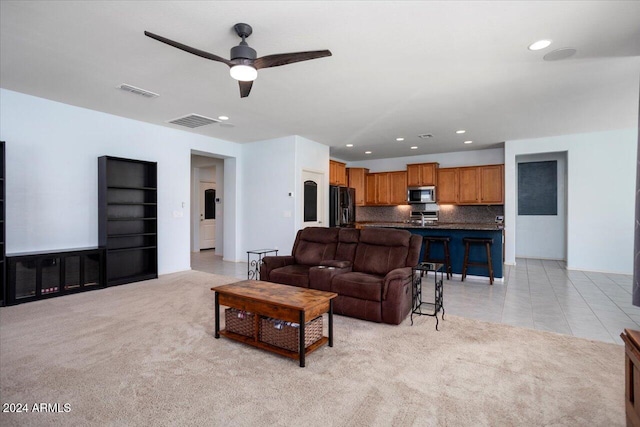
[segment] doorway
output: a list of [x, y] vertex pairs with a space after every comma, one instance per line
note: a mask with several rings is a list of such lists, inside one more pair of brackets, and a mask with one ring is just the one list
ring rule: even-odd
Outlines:
[[326, 209], [325, 200], [325, 177], [324, 173], [307, 170], [303, 170], [301, 175], [303, 194], [301, 211], [302, 224], [302, 228], [313, 226], [324, 226], [325, 222]]
[[223, 256], [224, 240], [224, 159], [207, 156], [203, 153], [191, 154], [191, 181], [190, 244], [191, 252], [200, 252], [200, 250], [209, 250], [219, 256]]
[[215, 239], [216, 205], [216, 192], [215, 183], [212, 182], [200, 181], [199, 189], [200, 197], [200, 208], [199, 239], [199, 250], [215, 249], [216, 243]]
[[567, 246], [567, 172], [568, 164], [566, 152], [516, 156], [516, 257], [557, 260], [566, 260]]

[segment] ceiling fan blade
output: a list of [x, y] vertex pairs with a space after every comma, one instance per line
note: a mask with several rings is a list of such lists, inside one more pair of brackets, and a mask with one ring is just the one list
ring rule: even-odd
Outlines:
[[258, 58], [254, 62], [253, 66], [257, 69], [267, 68], [285, 65], [298, 62], [330, 56], [333, 54], [328, 50], [323, 50], [319, 51], [313, 51], [279, 54], [270, 55]]
[[199, 56], [203, 58], [215, 61], [224, 63], [229, 66], [232, 66], [232, 63], [228, 60], [211, 53], [194, 48], [172, 40], [166, 38], [152, 33], [144, 30], [144, 34], [149, 37], [192, 54]]
[[240, 90], [241, 98], [247, 97], [248, 96], [250, 92], [252, 87], [253, 81], [238, 81]]

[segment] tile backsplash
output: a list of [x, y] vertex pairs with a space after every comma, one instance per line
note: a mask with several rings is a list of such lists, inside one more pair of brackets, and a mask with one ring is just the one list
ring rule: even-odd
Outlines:
[[359, 222], [365, 221], [382, 222], [400, 222], [409, 220], [411, 208], [409, 205], [402, 205], [398, 206], [356, 206], [356, 221]]
[[478, 206], [468, 206], [446, 205], [441, 205], [439, 213], [439, 222], [458, 223], [494, 223], [497, 215], [504, 215], [504, 205]]
[[[494, 223], [496, 215], [504, 215], [504, 205], [480, 206], [469, 206], [441, 205], [439, 211], [439, 222], [456, 223]], [[422, 205], [402, 205], [400, 206], [360, 206], [356, 207], [356, 221], [395, 222], [400, 222], [409, 220], [411, 210], [419, 210], [425, 207]]]

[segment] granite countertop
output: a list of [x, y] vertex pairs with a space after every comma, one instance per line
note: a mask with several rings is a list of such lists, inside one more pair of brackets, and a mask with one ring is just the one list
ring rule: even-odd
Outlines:
[[495, 223], [449, 223], [439, 222], [431, 224], [426, 224], [423, 226], [418, 223], [396, 222], [358, 222], [357, 225], [364, 227], [374, 227], [397, 228], [437, 229], [468, 230], [500, 230], [504, 229], [504, 225]]

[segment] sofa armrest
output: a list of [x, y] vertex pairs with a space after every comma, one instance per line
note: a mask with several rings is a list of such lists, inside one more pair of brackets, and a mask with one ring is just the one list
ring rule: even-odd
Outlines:
[[403, 287], [407, 283], [412, 283], [412, 273], [413, 269], [410, 267], [401, 267], [403, 268], [398, 268], [391, 271], [385, 276], [383, 286], [382, 293], [382, 297], [383, 301], [387, 299], [387, 295], [391, 287]]
[[351, 265], [341, 268], [330, 266], [314, 266], [309, 269], [309, 288], [324, 291], [331, 291], [331, 282], [336, 275], [347, 273], [352, 271]]
[[351, 261], [330, 260], [324, 260], [320, 262], [320, 266], [332, 267], [337, 268], [345, 268], [353, 266]]
[[268, 282], [271, 271], [278, 268], [294, 264], [295, 260], [293, 256], [266, 256], [262, 258], [262, 263], [260, 267], [260, 279]]

